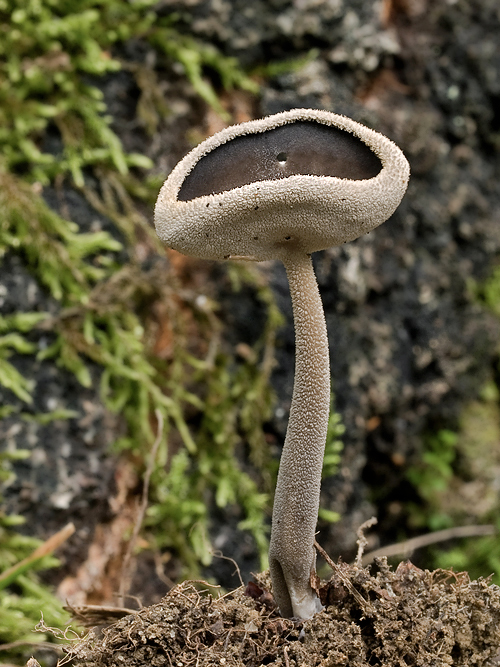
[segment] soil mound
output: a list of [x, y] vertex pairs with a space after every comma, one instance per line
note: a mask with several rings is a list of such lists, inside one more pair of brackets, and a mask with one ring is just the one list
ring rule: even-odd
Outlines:
[[467, 574], [441, 570], [423, 571], [409, 562], [401, 563], [394, 572], [384, 558], [377, 561], [378, 572], [373, 576], [368, 569], [340, 563], [332, 578], [319, 591], [325, 609], [308, 621], [297, 622], [279, 617], [270, 591], [267, 572], [259, 575], [253, 583], [218, 598], [197, 589], [195, 582], [186, 582], [176, 587], [159, 603], [127, 616], [103, 630], [99, 638], [92, 631], [83, 642], [72, 648], [69, 657], [77, 667], [221, 666], [232, 667], [266, 665], [289, 667], [392, 667], [421, 666], [492, 667], [500, 665], [500, 588], [483, 579], [471, 581]]

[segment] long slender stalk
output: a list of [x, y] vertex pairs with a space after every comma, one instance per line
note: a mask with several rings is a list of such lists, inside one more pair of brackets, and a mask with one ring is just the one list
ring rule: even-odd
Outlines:
[[323, 308], [310, 256], [302, 254], [292, 254], [284, 260], [291, 292], [296, 338], [295, 379], [288, 428], [281, 458], [274, 503], [270, 549], [270, 566], [274, 595], [283, 616], [310, 617], [322, 607], [310, 584], [311, 573], [315, 571], [315, 556], [314, 543], [319, 504], [321, 476], [327, 431], [330, 397], [330, 375], [328, 341]]

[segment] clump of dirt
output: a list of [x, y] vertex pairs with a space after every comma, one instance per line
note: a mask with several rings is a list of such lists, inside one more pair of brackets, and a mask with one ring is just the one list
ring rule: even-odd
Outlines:
[[186, 582], [176, 587], [159, 603], [127, 616], [104, 630], [99, 638], [92, 631], [83, 642], [72, 648], [68, 658], [78, 667], [210, 666], [232, 667], [266, 665], [289, 667], [396, 667], [417, 666], [494, 667], [500, 665], [500, 588], [483, 579], [471, 581], [467, 574], [441, 570], [423, 571], [406, 561], [392, 571], [385, 559], [378, 559], [378, 573], [372, 575], [368, 569], [340, 563], [330, 581], [318, 590], [325, 609], [310, 620], [297, 622], [279, 617], [272, 597], [267, 572], [258, 576], [256, 582], [217, 599], [198, 590], [193, 582]]

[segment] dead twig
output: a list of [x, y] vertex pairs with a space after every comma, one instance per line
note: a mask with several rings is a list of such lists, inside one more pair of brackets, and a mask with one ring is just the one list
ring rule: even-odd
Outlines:
[[243, 587], [244, 583], [242, 578], [240, 569], [237, 563], [233, 558], [223, 555], [222, 551], [215, 550], [211, 552], [214, 557], [229, 561], [234, 565], [235, 569], [232, 575], [237, 574], [240, 582], [240, 586]]
[[161, 581], [167, 586], [169, 590], [173, 588], [176, 585], [174, 581], [168, 577], [165, 573], [164, 567], [162, 559], [162, 555], [157, 548], [153, 553], [155, 565], [155, 570], [156, 574]]
[[400, 543], [389, 545], [367, 553], [362, 558], [362, 564], [365, 566], [374, 561], [375, 558], [382, 557], [388, 557], [400, 555], [407, 559], [415, 550], [430, 545], [457, 538], [462, 538], [493, 535], [497, 533], [497, 528], [493, 525], [472, 525], [468, 526], [455, 527], [434, 532], [419, 536]]
[[157, 436], [150, 453], [150, 457], [144, 477], [142, 495], [134, 528], [123, 562], [121, 579], [118, 597], [118, 604], [123, 606], [125, 595], [130, 584], [130, 571], [131, 561], [141, 527], [148, 504], [150, 479], [152, 474], [159, 446], [162, 440], [164, 425], [164, 420], [159, 408], [154, 412], [157, 420]]
[[315, 539], [314, 544], [316, 549], [332, 569], [334, 573], [338, 575], [344, 585], [353, 596], [363, 610], [367, 610], [367, 601], [362, 596], [354, 587], [349, 579], [345, 575], [340, 567], [334, 562], [323, 548], [319, 544]]
[[[48, 642], [37, 642], [31, 641], [17, 640], [4, 644], [0, 644], [0, 651], [7, 651], [23, 646], [38, 650], [42, 649], [46, 649], [58, 651], [62, 651], [63, 646], [54, 643]], [[4, 663], [0, 663], [0, 667], [4, 667]]]
[[14, 581], [21, 574], [29, 569], [43, 557], [51, 554], [63, 544], [75, 531], [75, 527], [73, 523], [69, 523], [59, 531], [50, 537], [42, 544], [34, 550], [32, 554], [6, 570], [0, 574], [0, 590], [4, 588]]
[[368, 542], [363, 532], [368, 529], [377, 524], [377, 518], [373, 516], [369, 519], [360, 525], [357, 531], [357, 536], [358, 538], [357, 543], [358, 547], [357, 554], [355, 562], [355, 567], [362, 568], [362, 563], [363, 553], [366, 546]]
[[118, 607], [102, 605], [80, 605], [74, 606], [67, 604], [62, 608], [72, 614], [72, 620], [78, 621], [83, 627], [92, 627], [99, 625], [111, 624], [127, 615], [136, 615], [138, 611], [122, 607]]

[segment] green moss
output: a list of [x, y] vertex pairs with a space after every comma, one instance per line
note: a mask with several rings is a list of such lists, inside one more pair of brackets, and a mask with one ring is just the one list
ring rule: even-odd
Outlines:
[[[341, 456], [343, 449], [343, 444], [342, 437], [345, 432], [345, 428], [342, 422], [340, 414], [334, 411], [335, 399], [332, 395], [331, 407], [329, 419], [322, 474], [322, 479], [333, 476], [337, 473], [338, 467], [341, 461]], [[328, 523], [335, 523], [339, 521], [341, 517], [338, 513], [327, 508], [319, 506], [319, 519]]]
[[2, 651], [2, 656], [11, 660], [21, 660], [21, 664], [25, 663], [28, 645], [37, 645], [43, 641], [55, 643], [53, 635], [36, 632], [34, 629], [41, 618], [41, 612], [48, 626], [63, 628], [68, 619], [67, 613], [62, 609], [62, 605], [49, 591], [47, 587], [39, 583], [34, 573], [17, 576], [14, 587], [0, 593], [0, 644], [15, 642], [19, 645], [13, 647], [7, 652]]
[[225, 120], [229, 120], [230, 116], [223, 108], [214, 89], [207, 81], [203, 74], [207, 67], [212, 69], [219, 75], [223, 88], [227, 90], [238, 88], [254, 93], [258, 92], [259, 88], [257, 83], [244, 74], [235, 58], [222, 56], [218, 50], [211, 44], [202, 44], [190, 36], [181, 35], [169, 26], [156, 28], [150, 35], [149, 40], [159, 52], [163, 52], [170, 58], [183, 66], [184, 72], [198, 95], [202, 98]]
[[[500, 466], [500, 455], [498, 447], [500, 440], [500, 409], [498, 389], [490, 382], [485, 385], [480, 397], [464, 406], [456, 432], [442, 431], [426, 440], [426, 448], [420, 463], [409, 470], [408, 477], [421, 497], [422, 501], [409, 507], [411, 524], [420, 529], [437, 530], [454, 526], [491, 524], [498, 525], [499, 503], [497, 489], [497, 479]], [[493, 575], [494, 583], [500, 583], [500, 544], [497, 536], [471, 538], [431, 547], [427, 552], [429, 568], [451, 568], [468, 571], [472, 577]]]
[[424, 441], [424, 449], [420, 461], [408, 469], [407, 478], [412, 483], [422, 500], [422, 503], [412, 508], [412, 523], [416, 526], [425, 526], [432, 530], [438, 530], [452, 525], [452, 520], [448, 513], [443, 509], [442, 497], [449, 487], [452, 478], [454, 474], [453, 464], [456, 458], [457, 452], [458, 435], [450, 430], [442, 429], [435, 434], [427, 436]]
[[[228, 266], [235, 290], [252, 279], [257, 289], [257, 295], [268, 310], [267, 324], [259, 344], [235, 364], [235, 359], [220, 349], [203, 360], [186, 353], [184, 345], [174, 355], [174, 363], [183, 363], [177, 370], [172, 367], [170, 385], [179, 393], [181, 373], [188, 385], [198, 387], [198, 395], [178, 394], [178, 400], [189, 403], [193, 422], [199, 424], [193, 437], [195, 450], [185, 449], [172, 453], [170, 465], [160, 465], [155, 472], [156, 495], [148, 513], [148, 524], [152, 540], [157, 548], [174, 548], [182, 554], [184, 563], [192, 567], [196, 559], [206, 565], [211, 559], [209, 514], [212, 506], [222, 508], [232, 506], [240, 508], [240, 529], [250, 531], [260, 552], [262, 567], [267, 563], [267, 530], [265, 518], [270, 505], [270, 494], [274, 481], [268, 446], [264, 438], [263, 425], [270, 417], [273, 403], [269, 380], [275, 332], [281, 321], [281, 316], [274, 303], [269, 289], [258, 275], [245, 266]], [[206, 320], [212, 322], [212, 340], [218, 339], [218, 328], [213, 311]], [[238, 461], [245, 450], [252, 470], [242, 470]]]
[[[233, 59], [176, 28], [176, 17], [159, 15], [154, 0], [0, 0], [0, 258], [15, 252], [52, 301], [50, 312], [15, 313], [0, 319], [0, 382], [13, 393], [11, 405], [2, 406], [0, 416], [45, 422], [76, 416], [71, 412], [32, 414], [31, 383], [15, 368], [20, 354], [52, 361], [89, 388], [97, 376], [101, 398], [109, 410], [122, 415], [127, 432], [113, 444], [115, 452], [134, 461], [139, 472], [144, 471], [155, 435], [151, 417], [159, 409], [166, 425], [152, 475], [144, 535], [152, 549], [172, 552], [182, 561], [184, 576], [195, 576], [212, 558], [210, 514], [212, 508], [228, 509], [239, 518], [239, 527], [253, 535], [264, 568], [267, 563], [267, 525], [277, 465], [271, 458], [263, 427], [272, 414], [273, 398], [269, 383], [276, 331], [283, 320], [261, 275], [248, 265], [226, 264], [226, 279], [236, 293], [243, 285], [252, 288], [267, 317], [262, 337], [254, 347], [231, 351], [221, 343], [223, 325], [205, 287], [187, 289], [161, 260], [146, 268], [134, 260], [138, 240], [160, 253], [160, 246], [142, 212], [145, 204], [151, 211], [161, 180], [144, 172], [152, 165], [145, 156], [125, 152], [99, 90], [100, 78], [123, 68], [132, 73], [141, 92], [135, 113], [147, 134], [154, 135], [169, 110], [157, 83], [175, 62], [198, 95], [227, 119], [210, 77], [225, 89], [240, 88], [255, 94], [258, 88]], [[65, 620], [58, 603], [30, 570], [0, 592], [0, 641], [31, 641], [42, 608], [47, 625], [61, 628]], [[41, 197], [43, 187], [66, 184], [78, 189], [93, 208], [113, 224], [117, 233], [83, 233], [76, 224], [51, 210]], [[3, 517], [0, 532], [0, 565], [17, 562], [39, 543], [16, 534], [17, 517]], [[132, 38], [158, 53], [158, 69], [120, 57], [123, 45]], [[324, 475], [333, 474], [339, 459], [341, 426], [334, 413], [330, 424]], [[172, 347], [164, 360], [154, 354], [155, 327], [167, 325]], [[13, 476], [13, 455], [0, 461], [4, 482]], [[43, 141], [48, 132], [57, 137], [55, 154], [47, 151]], [[36, 343], [42, 332], [52, 342], [41, 351]], [[166, 320], [159, 323], [153, 314], [160, 303]]]
[[[36, 571], [58, 566], [58, 561], [51, 556], [45, 556], [25, 567], [16, 569], [9, 578], [0, 580], [0, 645], [4, 644], [15, 643], [8, 653], [9, 659], [26, 659], [24, 643], [37, 643], [41, 641], [54, 642], [54, 637], [35, 632], [34, 628], [40, 620], [42, 611], [48, 623], [62, 628], [67, 620], [67, 614], [63, 611], [61, 603], [52, 594], [47, 587], [40, 584]], [[7, 571], [27, 557], [42, 543], [37, 539], [19, 534], [15, 528], [25, 520], [19, 516], [5, 516], [0, 510], [0, 573]], [[19, 459], [29, 457], [29, 451], [18, 450], [14, 452], [0, 452], [0, 484], [12, 479], [11, 463]], [[2, 657], [8, 655], [2, 652]]]
[[482, 283], [470, 283], [468, 288], [477, 301], [486, 307], [498, 316], [500, 316], [500, 267], [496, 267], [488, 278]]
[[[500, 468], [500, 392], [497, 382], [492, 379], [486, 383], [477, 399], [471, 401], [463, 408], [457, 431], [441, 449], [441, 456], [434, 460], [431, 475], [424, 475], [424, 485], [418, 484], [419, 472], [411, 481], [417, 481], [417, 488], [426, 502], [418, 515], [419, 524], [434, 528], [453, 525], [473, 524], [493, 524], [500, 530], [498, 519], [500, 504], [498, 496], [498, 472]], [[430, 549], [431, 566], [468, 571], [472, 577], [492, 575], [493, 583], [500, 584], [500, 542], [497, 535], [460, 540], [450, 547], [446, 544]], [[472, 297], [479, 305], [500, 317], [500, 267], [496, 267], [483, 283], [471, 282], [468, 287]]]
[[[106, 232], [80, 233], [76, 224], [62, 218], [51, 210], [37, 193], [36, 189], [16, 176], [0, 170], [0, 209], [2, 213], [0, 220], [0, 258], [10, 251], [20, 254], [41, 283], [64, 307], [88, 302], [90, 289], [98, 282], [110, 277], [115, 267], [106, 260], [115, 252], [121, 249], [121, 245]], [[16, 316], [24, 318], [23, 330], [28, 331], [28, 317], [36, 319], [37, 314], [24, 314]], [[7, 324], [19, 329], [19, 320], [11, 318]]]
[[333, 395], [332, 399], [327, 434], [323, 464], [322, 477], [324, 478], [333, 476], [337, 473], [338, 466], [341, 460], [341, 454], [343, 450], [343, 446], [342, 437], [345, 432], [345, 427], [342, 422], [340, 414], [335, 411], [335, 398]]
[[[155, 8], [158, 4], [152, 0], [138, 0], [132, 3], [121, 0], [27, 0], [1, 0], [0, 5], [0, 154], [7, 169], [21, 171], [31, 179], [46, 183], [59, 174], [70, 173], [75, 183], [80, 186], [84, 185], [83, 169], [93, 166], [105, 166], [125, 176], [130, 167], [150, 167], [150, 162], [143, 155], [125, 153], [118, 138], [111, 128], [112, 119], [107, 114], [101, 90], [91, 83], [92, 79], [118, 70], [123, 66], [119, 59], [111, 55], [112, 50], [130, 39], [141, 39], [153, 46], [171, 62], [180, 63], [196, 92], [219, 112], [225, 115], [213, 87], [204, 74], [212, 69], [226, 88], [238, 87], [257, 92], [257, 85], [246, 76], [234, 59], [223, 56], [216, 48], [174, 29], [175, 16], [160, 17]], [[49, 124], [56, 125], [63, 138], [62, 155], [52, 155], [41, 150], [39, 141]], [[164, 104], [158, 98], [156, 108], [167, 114]], [[143, 74], [137, 84], [145, 84], [144, 70], [134, 70]]]
[[[500, 457], [498, 445], [500, 441], [500, 392], [496, 382], [492, 379], [486, 383], [477, 399], [470, 401], [463, 409], [456, 433], [441, 432], [428, 440], [423, 460], [409, 471], [409, 478], [424, 501], [418, 507], [410, 507], [410, 517], [415, 526], [433, 529], [466, 524], [495, 524], [499, 529], [498, 518], [500, 507], [498, 496], [498, 472], [500, 468]], [[452, 568], [468, 571], [472, 577], [493, 575], [493, 581], [500, 584], [500, 543], [497, 535], [460, 540], [450, 547], [446, 544], [429, 549], [430, 567]], [[500, 267], [496, 267], [485, 281], [481, 283], [471, 281], [468, 286], [471, 297], [480, 306], [500, 317]]]
[[[498, 472], [500, 468], [500, 454], [498, 446], [500, 439], [500, 408], [498, 390], [493, 383], [489, 381], [485, 386], [478, 399], [469, 403], [462, 412], [456, 446], [458, 461], [455, 467], [455, 474], [446, 492], [442, 496], [441, 505], [446, 513], [452, 518], [454, 525], [467, 523], [478, 524], [491, 523], [500, 527], [498, 522], [499, 504], [497, 484]], [[449, 549], [432, 550], [437, 567], [450, 567], [467, 570], [472, 577], [493, 575], [493, 582], [500, 584], [500, 545], [497, 534], [493, 536], [467, 539]]]
[[288, 59], [279, 61], [273, 61], [260, 66], [256, 68], [255, 73], [266, 78], [272, 78], [281, 76], [286, 74], [298, 72], [318, 59], [320, 53], [319, 49], [314, 48], [302, 55]]
[[[184, 575], [195, 575], [210, 559], [208, 498], [220, 507], [241, 503], [241, 527], [253, 534], [262, 555], [266, 549], [265, 511], [268, 501], [269, 478], [262, 425], [272, 405], [268, 383], [274, 333], [279, 319], [270, 292], [254, 271], [229, 268], [229, 274], [254, 287], [268, 312], [268, 325], [251, 359], [242, 360], [219, 350], [211, 361], [199, 358], [200, 341], [217, 339], [222, 325], [215, 312], [203, 313], [196, 305], [196, 292], [186, 293], [163, 263], [146, 270], [132, 260], [138, 237], [151, 248], [160, 248], [142, 214], [143, 201], [151, 209], [161, 181], [143, 171], [153, 165], [145, 156], [127, 153], [114, 130], [99, 88], [99, 78], [125, 68], [133, 74], [141, 92], [136, 114], [149, 134], [156, 133], [160, 120], [169, 113], [168, 104], [159, 93], [158, 79], [176, 62], [195, 91], [221, 114], [225, 114], [210, 79], [211, 75], [225, 88], [239, 87], [254, 93], [258, 88], [231, 57], [175, 28], [175, 16], [159, 16], [154, 0], [22, 0], [0, 0], [0, 260], [8, 253], [16, 253], [56, 304], [50, 312], [17, 313], [0, 319], [0, 382], [13, 393], [12, 404], [1, 407], [0, 416], [49, 422], [55, 414], [31, 414], [31, 384], [15, 367], [20, 354], [50, 360], [75, 375], [83, 386], [90, 386], [97, 367], [101, 397], [107, 408], [124, 416], [127, 434], [115, 443], [115, 451], [130, 456], [143, 471], [154, 436], [150, 416], [159, 408], [167, 424], [152, 479], [147, 535], [152, 545], [174, 551], [184, 562]], [[32, 630], [43, 608], [46, 623], [60, 628], [66, 619], [57, 602], [31, 571], [0, 593], [0, 642], [33, 640]], [[40, 197], [43, 185], [62, 185], [64, 179], [82, 192], [92, 206], [116, 225], [116, 239], [106, 232], [82, 233], [76, 224], [54, 213]], [[154, 322], [149, 314], [159, 301], [167, 308], [174, 343], [171, 356], [163, 362], [153, 354]], [[0, 533], [0, 561], [17, 562], [28, 548], [15, 530], [16, 517], [3, 517]], [[119, 58], [120, 47], [133, 38], [158, 51], [158, 70]], [[238, 448], [248, 448], [252, 472], [242, 470], [234, 457]], [[47, 152], [43, 140], [49, 130], [61, 141], [56, 153]], [[41, 352], [35, 343], [42, 330], [53, 342]], [[1, 464], [4, 482], [12, 475], [12, 460]], [[100, 188], [93, 191], [87, 183], [91, 174]], [[56, 418], [69, 418], [75, 415], [67, 411]], [[212, 392], [221, 392], [214, 402]]]
[[[96, 234], [93, 243], [87, 242], [87, 235], [77, 233], [72, 224], [59, 218], [40, 201], [24, 199], [28, 187], [16, 180], [16, 196], [5, 200], [9, 214], [4, 221], [5, 239], [16, 238], [15, 249], [24, 256], [40, 279], [65, 306], [55, 318], [42, 313], [19, 314], [2, 320], [1, 329], [7, 332], [0, 341], [10, 353], [34, 354], [37, 348], [20, 334], [41, 325], [55, 334], [54, 343], [36, 355], [40, 359], [51, 359], [73, 373], [84, 386], [91, 386], [89, 360], [101, 367], [100, 390], [102, 400], [109, 409], [124, 416], [128, 426], [128, 434], [117, 443], [117, 449], [130, 450], [141, 457], [146, 456], [144, 445], [154, 440], [149, 415], [160, 408], [168, 426], [177, 430], [185, 447], [178, 462], [174, 456], [169, 472], [159, 463], [156, 479], [158, 492], [150, 515], [159, 517], [156, 524], [168, 538], [157, 535], [155, 540], [161, 547], [176, 548], [186, 564], [186, 574], [196, 574], [196, 562], [205, 563], [209, 560], [209, 548], [189, 526], [208, 532], [207, 507], [199, 501], [210, 488], [219, 507], [238, 502], [244, 509], [242, 525], [252, 531], [264, 558], [266, 542], [263, 511], [268, 496], [259, 492], [257, 483], [240, 470], [235, 458], [236, 447], [244, 440], [248, 442], [252, 458], [263, 470], [267, 462], [261, 424], [269, 417], [271, 402], [268, 384], [270, 351], [275, 330], [280, 320], [269, 291], [253, 271], [234, 269], [245, 283], [254, 281], [269, 313], [268, 324], [261, 345], [250, 359], [236, 366], [228, 356], [219, 355], [213, 364], [197, 360], [186, 352], [186, 330], [174, 280], [165, 275], [164, 266], [147, 272], [136, 266], [101, 261], [102, 254], [118, 251], [121, 246], [103, 232]], [[144, 325], [139, 316], [142, 305], [160, 300], [171, 309], [175, 347], [171, 362], [166, 366], [152, 356], [146, 342]], [[13, 366], [11, 375], [4, 374], [3, 383], [25, 401], [30, 403], [29, 384], [22, 384], [20, 375]], [[209, 339], [221, 326], [213, 312], [210, 317], [199, 319], [199, 336]], [[161, 507], [163, 487], [176, 488], [174, 512], [167, 501]], [[196, 434], [192, 434], [184, 413], [187, 406], [193, 411], [192, 420], [201, 422]], [[22, 206], [36, 222], [29, 229], [19, 212]], [[194, 301], [180, 304], [187, 312], [194, 309]], [[179, 485], [185, 486], [186, 503], [177, 502], [182, 496]], [[263, 366], [257, 361], [261, 352], [264, 357]], [[188, 386], [198, 387], [195, 393]], [[172, 516], [165, 522], [165, 514]]]
[[[430, 550], [436, 568], [451, 569], [458, 571], [467, 571], [472, 579], [483, 577], [490, 577], [493, 584], [500, 585], [500, 549], [498, 535], [483, 537], [477, 537], [463, 540], [456, 546], [450, 549], [444, 548]], [[500, 531], [500, 525], [497, 521], [497, 530]]]

